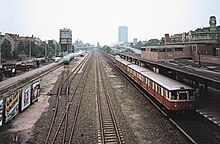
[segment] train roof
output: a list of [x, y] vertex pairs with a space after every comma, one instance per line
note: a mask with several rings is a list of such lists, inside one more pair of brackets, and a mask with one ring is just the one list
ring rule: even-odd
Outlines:
[[115, 55], [115, 58], [116, 60], [121, 62], [123, 64], [127, 66], [128, 65], [133, 64], [130, 62], [120, 58], [121, 57], [117, 55], [116, 57]]
[[149, 70], [148, 71], [144, 71], [140, 73], [145, 76], [146, 77], [147, 77], [155, 82], [168, 90], [180, 90], [189, 89], [193, 89], [193, 88], [189, 86], [177, 81], [170, 78], [157, 73], [153, 72]]
[[147, 69], [135, 64], [131, 64], [133, 65], [128, 65], [128, 67], [129, 67], [140, 73], [143, 71], [146, 71]]
[[165, 76], [154, 72], [148, 69], [142, 67], [138, 65], [132, 64], [133, 65], [128, 65], [128, 67], [129, 67], [145, 76], [146, 77], [154, 81], [155, 82], [168, 90], [180, 90], [189, 89], [193, 89], [193, 88], [189, 86], [177, 81]]

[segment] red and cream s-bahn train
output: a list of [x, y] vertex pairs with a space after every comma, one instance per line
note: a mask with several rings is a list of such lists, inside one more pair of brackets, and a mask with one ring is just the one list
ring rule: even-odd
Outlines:
[[120, 58], [121, 57], [117, 56], [115, 58], [115, 63], [117, 67], [137, 83], [143, 88], [170, 111], [187, 110], [191, 110], [195, 109], [195, 92], [193, 88], [170, 78], [154, 72], [138, 65], [132, 63]]

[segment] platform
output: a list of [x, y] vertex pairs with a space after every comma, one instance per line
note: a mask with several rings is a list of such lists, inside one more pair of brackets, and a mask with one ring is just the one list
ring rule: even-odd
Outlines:
[[57, 63], [51, 63], [47, 65], [43, 66], [39, 68], [33, 69], [35, 70], [28, 71], [20, 75], [15, 76], [2, 81], [0, 81], [0, 93], [3, 90], [8, 88], [12, 86], [20, 83], [21, 82], [34, 76], [37, 76], [43, 73], [56, 66], [62, 63], [62, 61], [61, 61]]

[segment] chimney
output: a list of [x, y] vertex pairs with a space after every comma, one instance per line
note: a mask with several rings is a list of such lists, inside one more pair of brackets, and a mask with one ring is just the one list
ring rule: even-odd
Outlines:
[[170, 38], [169, 34], [165, 34], [164, 42], [165, 46], [167, 43], [170, 43]]

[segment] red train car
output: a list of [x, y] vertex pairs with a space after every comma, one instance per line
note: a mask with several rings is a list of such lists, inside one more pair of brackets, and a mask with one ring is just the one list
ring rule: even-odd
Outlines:
[[116, 66], [129, 76], [131, 78], [142, 87], [158, 101], [163, 105], [169, 110], [175, 111], [180, 110], [186, 110], [195, 109], [195, 93], [193, 88], [170, 78], [154, 72], [147, 69], [124, 60], [119, 57], [115, 57], [115, 62]]

